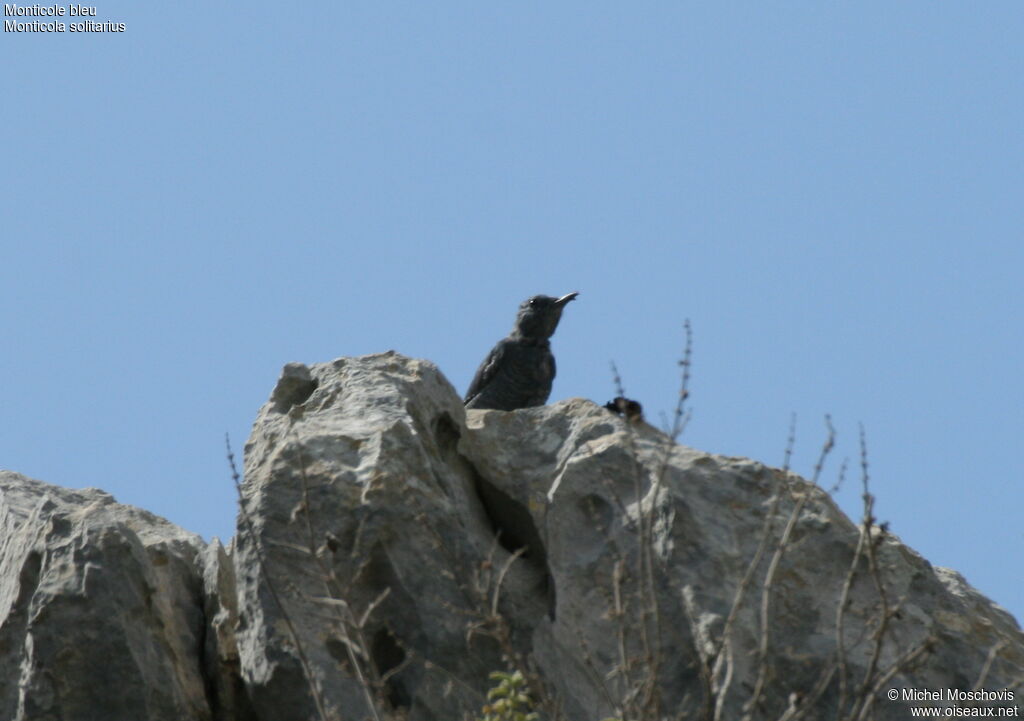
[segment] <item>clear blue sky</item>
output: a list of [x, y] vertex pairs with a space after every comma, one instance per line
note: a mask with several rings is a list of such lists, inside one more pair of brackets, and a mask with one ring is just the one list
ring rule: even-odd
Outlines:
[[[653, 419], [673, 406], [685, 317], [695, 333], [691, 422], [683, 441], [701, 449], [781, 464], [791, 412], [798, 415], [796, 470], [809, 475], [830, 412], [840, 437], [824, 483], [831, 486], [840, 459], [857, 460], [857, 422], [866, 425], [878, 517], [934, 564], [955, 567], [980, 589], [1024, 619], [1022, 310], [1024, 254], [1024, 3], [977, 3], [422, 3], [101, 3], [95, 19], [126, 23], [121, 34], [1, 34], [3, 128], [0, 401], [0, 466], [70, 487], [98, 486], [208, 537], [234, 533], [234, 498], [222, 443], [227, 430], [239, 451], [283, 364], [392, 350], [435, 361], [461, 392], [526, 295], [580, 291], [554, 340], [560, 370], [552, 399], [581, 395], [603, 403], [613, 395], [610, 359]], [[838, 498], [854, 519], [861, 513], [855, 474]]]

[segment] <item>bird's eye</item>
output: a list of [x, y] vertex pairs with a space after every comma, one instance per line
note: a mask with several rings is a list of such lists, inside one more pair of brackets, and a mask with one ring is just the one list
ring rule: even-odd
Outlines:
[[537, 301], [535, 298], [531, 298], [528, 303], [530, 307], [536, 307], [537, 303]]

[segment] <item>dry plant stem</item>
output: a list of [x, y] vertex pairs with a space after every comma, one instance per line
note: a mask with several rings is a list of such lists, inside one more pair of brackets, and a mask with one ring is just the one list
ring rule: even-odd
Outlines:
[[[489, 608], [489, 577], [485, 581], [482, 571], [491, 569], [499, 538], [497, 534], [492, 539], [486, 558], [480, 565], [480, 570], [473, 575], [472, 585], [459, 584], [458, 588], [466, 597], [468, 607], [461, 607], [439, 597], [439, 602], [448, 610], [463, 617], [476, 619], [474, 623], [467, 625], [466, 634], [466, 643], [471, 645], [473, 637], [478, 633], [482, 633], [487, 624], [488, 615], [483, 609]], [[431, 524], [425, 522], [424, 526], [435, 538], [435, 548], [446, 555], [451, 566], [458, 566], [460, 562], [446, 545], [437, 531]], [[449, 673], [445, 668], [427, 663], [435, 668]], [[453, 575], [446, 571], [442, 571], [449, 579], [454, 579]]]
[[787, 474], [790, 469], [792, 456], [795, 447], [796, 419], [796, 413], [791, 414], [786, 447], [784, 453], [784, 461], [782, 471]]
[[512, 565], [527, 549], [524, 547], [516, 550], [513, 554], [512, 553], [503, 565], [495, 582], [492, 596], [491, 609], [491, 615], [497, 617], [499, 612], [498, 608], [500, 596], [500, 592], [504, 579]]
[[[765, 517], [758, 547], [734, 593], [732, 605], [723, 626], [721, 643], [715, 654], [715, 659], [712, 671], [712, 685], [717, 684], [714, 717], [714, 721], [722, 721], [724, 706], [733, 677], [732, 629], [737, 617], [747, 589], [751, 583], [772, 538], [772, 529], [781, 499], [783, 487], [781, 479]], [[781, 476], [782, 480], [788, 475], [795, 439], [796, 418], [795, 414], [791, 417]]]
[[[625, 698], [631, 686], [631, 674], [630, 661], [627, 651], [627, 638], [625, 618], [625, 611], [622, 596], [622, 579], [625, 560], [620, 558], [615, 564], [613, 571], [613, 615], [616, 621], [619, 659], [620, 698]], [[619, 713], [625, 715], [625, 710], [620, 705]]]
[[376, 609], [391, 593], [391, 587], [386, 588], [369, 604], [360, 617], [358, 623], [358, 628], [363, 628], [368, 621], [369, 618]]
[[[692, 362], [692, 328], [690, 322], [688, 318], [684, 322], [685, 343], [683, 359], [678, 362], [682, 368], [681, 383], [673, 418], [673, 422], [670, 435], [673, 441], [678, 439], [685, 427], [688, 417], [684, 412], [685, 402], [689, 395], [688, 387]], [[665, 463], [667, 467], [667, 458], [672, 449], [670, 445], [666, 451], [666, 458]], [[661, 469], [664, 471], [665, 466]]]
[[[633, 492], [637, 510], [637, 551], [640, 562], [640, 572], [637, 581], [636, 597], [640, 600], [637, 623], [645, 668], [650, 671], [643, 704], [649, 702], [656, 689], [657, 667], [659, 662], [648, 625], [653, 610], [656, 627], [654, 637], [655, 644], [661, 635], [657, 633], [657, 604], [653, 582], [653, 559], [650, 552], [652, 534], [650, 514], [644, 508], [644, 490], [645, 470], [638, 458], [635, 434], [632, 424], [627, 421], [630, 456], [634, 461]], [[620, 672], [623, 685], [623, 698], [633, 699], [638, 688], [632, 673], [632, 662], [627, 653], [625, 625], [627, 625], [624, 603], [621, 590], [624, 565], [621, 558], [615, 568], [615, 616], [619, 629]], [[612, 367], [618, 395], [624, 396], [625, 392], [617, 369], [613, 362]], [[640, 710], [631, 710], [632, 702], [624, 705], [624, 721], [641, 714]], [[652, 506], [656, 498], [657, 489], [653, 488]]]
[[[874, 497], [870, 494], [866, 444], [864, 431], [861, 427], [860, 444], [864, 510], [857, 546], [842, 588], [836, 614], [836, 661], [825, 670], [811, 693], [804, 700], [795, 713], [785, 713], [779, 721], [797, 721], [805, 717], [824, 692], [834, 673], [839, 673], [839, 690], [836, 710], [838, 718], [844, 721], [866, 721], [880, 692], [892, 678], [930, 650], [935, 640], [931, 635], [917, 646], [901, 655], [883, 671], [878, 666], [887, 629], [899, 606], [890, 604], [876, 554], [877, 547], [884, 538], [885, 529], [881, 529], [877, 538], [872, 537], [874, 522], [873, 509]], [[856, 689], [852, 704], [847, 708], [850, 695], [846, 654], [844, 620], [849, 603], [849, 595], [861, 561], [866, 556], [873, 584], [880, 598], [881, 610], [878, 617], [878, 625], [872, 634], [873, 642], [871, 657], [863, 679]], [[991, 651], [979, 678], [979, 686], [983, 681], [998, 650], [998, 644]]]
[[[724, 658], [725, 675], [720, 684], [720, 689], [716, 691], [717, 695], [715, 702], [714, 720], [719, 721], [722, 717], [725, 701], [734, 676], [735, 666], [733, 656], [733, 648], [731, 642], [727, 642], [723, 649], [719, 649], [719, 658]], [[717, 672], [719, 668], [718, 659], [716, 659], [715, 671]], [[715, 678], [714, 672], [712, 678], [714, 684]]]
[[[688, 319], [684, 324], [686, 340], [683, 357], [680, 363], [683, 369], [680, 388], [671, 429], [667, 434], [658, 465], [651, 477], [651, 482], [645, 493], [645, 482], [647, 474], [638, 460], [634, 425], [627, 421], [630, 451], [636, 467], [633, 475], [635, 500], [637, 509], [637, 549], [640, 565], [635, 595], [638, 602], [638, 614], [637, 623], [643, 657], [642, 676], [636, 678], [633, 673], [633, 660], [627, 657], [625, 637], [626, 606], [621, 593], [622, 567], [621, 560], [617, 567], [615, 616], [619, 627], [621, 678], [624, 684], [625, 698], [634, 699], [640, 694], [639, 702], [627, 704], [638, 717], [649, 716], [656, 718], [661, 716], [658, 679], [662, 662], [662, 627], [656, 580], [656, 560], [654, 554], [653, 517], [675, 442], [686, 424], [685, 401], [688, 396], [689, 371], [692, 357], [692, 329]], [[616, 366], [612, 362], [612, 370], [617, 394], [625, 398], [625, 391]], [[645, 509], [644, 497], [651, 499]], [[629, 717], [631, 712], [623, 712], [624, 717]]]
[[992, 645], [988, 653], [985, 661], [977, 679], [971, 690], [976, 691], [982, 688], [986, 680], [992, 666], [997, 656], [1006, 645], [1006, 640], [1001, 640]]
[[[366, 703], [375, 721], [380, 721], [380, 716], [370, 687], [380, 691], [382, 682], [372, 664], [367, 664], [367, 668], [374, 678], [368, 679], [362, 663], [355, 651], [356, 644], [364, 656], [368, 647], [362, 635], [362, 629], [371, 612], [387, 595], [390, 589], [386, 589], [370, 606], [359, 621], [353, 618], [353, 611], [346, 601], [343, 606], [332, 605], [338, 612], [339, 629], [343, 635], [342, 640], [355, 677], [363, 692]], [[303, 515], [305, 519], [309, 546], [308, 551], [316, 564], [327, 596], [345, 601], [332, 568], [325, 564], [319, 552], [316, 532], [313, 525], [307, 470], [301, 444], [296, 435], [290, 419], [288, 430], [294, 440], [299, 464], [299, 473], [302, 491]]]
[[[684, 324], [685, 342], [683, 356], [679, 363], [682, 369], [679, 390], [668, 440], [664, 445], [660, 464], [655, 479], [655, 488], [652, 496], [651, 513], [661, 491], [673, 450], [688, 421], [689, 417], [685, 410], [685, 403], [689, 395], [690, 370], [692, 365], [693, 339], [690, 319], [685, 319]], [[659, 640], [663, 637], [660, 610], [657, 598], [654, 574], [653, 528], [649, 519], [647, 526], [648, 537], [644, 546], [644, 555], [646, 559], [647, 602], [653, 619], [655, 639]], [[659, 642], [649, 667], [650, 686], [649, 694], [654, 694], [657, 690], [658, 677], [661, 664], [661, 646]], [[661, 716], [657, 696], [650, 696], [649, 701], [655, 704], [653, 709], [655, 717]]]
[[245, 530], [253, 546], [264, 584], [282, 615], [299, 659], [303, 673], [310, 688], [319, 718], [323, 721], [329, 721], [319, 686], [312, 672], [312, 668], [298, 633], [277, 591], [268, 568], [266, 559], [259, 544], [252, 521], [246, 508], [241, 483], [241, 478], [236, 466], [229, 436], [225, 434], [227, 456], [233, 480], [239, 500], [239, 509]]
[[[878, 668], [887, 630], [892, 619], [899, 610], [899, 602], [894, 606], [890, 603], [878, 562], [877, 549], [885, 537], [885, 528], [881, 528], [877, 538], [872, 537], [874, 522], [873, 510], [874, 498], [870, 492], [866, 443], [864, 431], [861, 426], [860, 436], [864, 515], [858, 549], [862, 549], [868, 561], [869, 571], [881, 604], [877, 627], [873, 633], [873, 645], [870, 659], [862, 681], [858, 687], [849, 713], [841, 717], [849, 721], [866, 721], [881, 690], [892, 678], [930, 650], [935, 640], [932, 636], [927, 637], [921, 644], [902, 654], [883, 671]], [[843, 714], [843, 706], [839, 705], [838, 712]], [[845, 673], [845, 660], [842, 660], [842, 667]], [[858, 563], [859, 555], [853, 562]], [[845, 704], [845, 696], [840, 700]]]
[[869, 715], [881, 689], [898, 673], [908, 667], [915, 661], [930, 650], [936, 639], [930, 636], [920, 644], [897, 658], [887, 670], [878, 676], [874, 683], [864, 689], [859, 700], [860, 706], [856, 715], [848, 717], [857, 721], [869, 721]]
[[867, 692], [876, 673], [883, 648], [885, 636], [890, 621], [895, 611], [891, 606], [881, 575], [876, 552], [878, 546], [884, 539], [884, 530], [876, 538], [871, 535], [874, 522], [873, 510], [874, 498], [869, 491], [869, 477], [865, 434], [862, 426], [860, 432], [860, 443], [864, 512], [862, 535], [866, 538], [863, 546], [868, 562], [869, 572], [879, 597], [881, 608], [878, 625], [873, 634], [874, 640], [868, 666], [857, 692], [858, 696], [851, 713], [851, 718], [861, 718], [866, 707], [871, 701], [867, 696]]
[[[871, 518], [871, 508], [865, 504], [864, 519], [861, 524], [856, 548], [841, 589], [839, 601], [837, 605], [835, 625], [836, 633], [836, 657], [834, 662], [824, 669], [813, 689], [800, 703], [797, 708], [787, 711], [779, 721], [798, 721], [806, 716], [825, 692], [833, 676], [838, 674], [838, 693], [837, 714], [841, 714], [847, 703], [848, 697], [848, 672], [846, 660], [845, 635], [845, 614], [849, 604], [849, 595], [855, 579], [866, 541], [870, 538]], [[840, 479], [834, 488], [839, 488], [845, 473], [846, 463], [845, 460], [840, 470]]]
[[838, 704], [837, 708], [841, 711], [846, 705], [848, 697], [848, 671], [846, 661], [845, 634], [845, 615], [849, 602], [849, 596], [866, 543], [870, 543], [871, 515], [871, 507], [865, 498], [863, 519], [860, 528], [857, 546], [842, 588], [836, 612], [836, 668], [839, 678]]
[[685, 588], [681, 591], [682, 605], [693, 641], [693, 645], [699, 661], [699, 671], [702, 687], [701, 719], [710, 720], [714, 711], [714, 690], [712, 685], [711, 668], [711, 658], [700, 637], [700, 631], [697, 624], [696, 616], [697, 610], [691, 597]]
[[[869, 536], [864, 546], [869, 568], [869, 572], [879, 597], [881, 608], [877, 627], [873, 633], [874, 640], [869, 662], [857, 693], [861, 696], [876, 672], [881, 655], [885, 634], [893, 613], [879, 571], [876, 552], [876, 545], [883, 537], [873, 538]], [[870, 515], [874, 499], [865, 491], [865, 515]], [[865, 533], [871, 534], [870, 526]]]
[[[848, 685], [847, 653], [845, 645], [845, 614], [850, 602], [849, 597], [866, 544], [870, 542], [871, 528], [873, 523], [872, 506], [868, 496], [864, 496], [864, 509], [855, 551], [841, 589], [839, 601], [836, 610], [836, 656], [834, 664], [824, 670], [812, 693], [805, 699], [797, 713], [792, 716], [790, 721], [796, 721], [804, 717], [823, 694], [833, 675], [838, 674], [838, 693], [837, 714], [841, 714], [846, 706], [849, 692]], [[831, 492], [835, 492], [841, 486], [845, 476], [846, 464], [845, 459], [839, 471], [839, 478]], [[862, 456], [862, 470], [866, 471], [865, 448], [863, 436], [863, 428], [861, 428]]]
[[[800, 497], [794, 505], [782, 535], [777, 544], [762, 586], [762, 593], [760, 613], [760, 638], [758, 652], [758, 674], [751, 697], [745, 705], [746, 718], [751, 718], [763, 693], [768, 673], [768, 659], [769, 637], [771, 602], [775, 579], [782, 558], [788, 546], [792, 532], [810, 495], [809, 488]], [[823, 445], [811, 479], [812, 486], [817, 486], [826, 460], [835, 443], [835, 431], [832, 425], [830, 416], [826, 415], [825, 419], [828, 435]]]
[[452, 611], [476, 620], [467, 625], [466, 641], [468, 645], [476, 634], [490, 637], [496, 641], [507, 663], [523, 674], [536, 705], [547, 713], [547, 718], [557, 721], [563, 717], [557, 699], [551, 697], [529, 658], [516, 651], [512, 642], [512, 635], [508, 621], [500, 612], [500, 593], [506, 576], [513, 564], [527, 549], [517, 549], [503, 564], [497, 575], [493, 574], [494, 556], [497, 551], [499, 538], [495, 535], [485, 561], [481, 565], [481, 573], [475, 580], [472, 588], [471, 609], [460, 609], [446, 604]]
[[[976, 691], [982, 689], [987, 679], [988, 675], [995, 660], [999, 654], [1007, 645], [1007, 640], [999, 640], [990, 648], [985, 661], [977, 679], [971, 690]], [[1005, 688], [1015, 690], [1024, 683], [1024, 676], [1013, 679], [1005, 685]]]

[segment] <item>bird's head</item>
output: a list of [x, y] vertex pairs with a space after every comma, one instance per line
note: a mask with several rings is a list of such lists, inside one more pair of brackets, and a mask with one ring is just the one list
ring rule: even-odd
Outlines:
[[559, 298], [543, 295], [534, 296], [526, 300], [520, 305], [516, 320], [514, 333], [520, 337], [541, 340], [545, 340], [551, 337], [557, 328], [564, 306], [578, 296], [578, 292], [573, 292]]

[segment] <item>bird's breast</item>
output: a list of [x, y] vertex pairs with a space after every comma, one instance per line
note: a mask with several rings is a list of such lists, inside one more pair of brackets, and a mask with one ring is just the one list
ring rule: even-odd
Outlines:
[[500, 367], [496, 369], [495, 375], [484, 391], [486, 406], [508, 409], [544, 405], [550, 393], [555, 372], [554, 360], [549, 348], [513, 342], [505, 345]]

